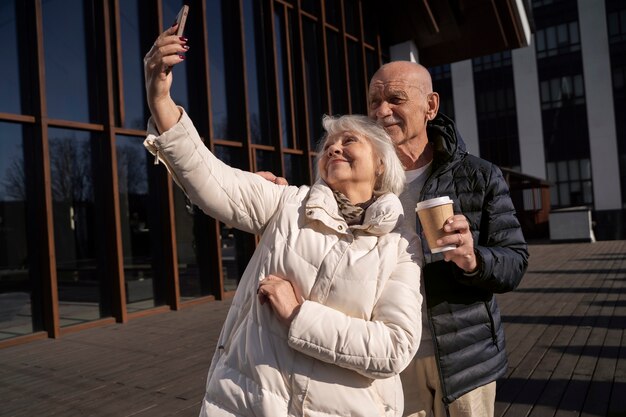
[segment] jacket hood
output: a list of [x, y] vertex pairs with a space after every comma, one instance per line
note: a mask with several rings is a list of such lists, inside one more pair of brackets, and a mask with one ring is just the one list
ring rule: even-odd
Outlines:
[[429, 141], [433, 144], [434, 156], [434, 160], [440, 164], [448, 162], [458, 153], [466, 153], [466, 146], [457, 129], [453, 120], [442, 113], [438, 113], [436, 117], [427, 123], [427, 134]]
[[[397, 196], [391, 193], [387, 193], [378, 197], [366, 210], [363, 224], [350, 226], [351, 229], [359, 229], [369, 234], [379, 236], [390, 232], [400, 225], [404, 218], [404, 214], [401, 202]], [[306, 213], [307, 217], [324, 222], [330, 227], [342, 232], [346, 232], [348, 227], [340, 212], [335, 198], [329, 186], [322, 180], [318, 180], [311, 188], [306, 204]]]

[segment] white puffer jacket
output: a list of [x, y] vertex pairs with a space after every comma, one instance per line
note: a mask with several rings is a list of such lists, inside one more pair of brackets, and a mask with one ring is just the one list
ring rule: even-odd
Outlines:
[[[340, 214], [332, 191], [321, 181], [311, 187], [277, 186], [254, 174], [234, 169], [222, 163], [204, 145], [187, 115], [183, 112], [180, 123], [157, 138], [154, 126], [150, 121], [145, 146], [167, 165], [192, 202], [214, 218], [248, 232], [262, 234], [262, 238], [242, 277], [223, 327], [209, 372], [201, 416], [373, 416], [402, 416], [403, 398], [399, 375], [417, 351], [421, 333], [421, 296], [419, 292], [421, 256], [419, 237], [401, 226], [403, 214], [399, 199], [393, 194], [382, 195], [367, 209], [363, 225], [349, 228]], [[268, 304], [260, 305], [256, 292], [259, 281], [271, 274], [290, 280], [303, 305], [289, 328], [279, 322]]]

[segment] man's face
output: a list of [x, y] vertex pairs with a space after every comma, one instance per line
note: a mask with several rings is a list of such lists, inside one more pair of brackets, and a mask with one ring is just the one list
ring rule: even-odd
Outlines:
[[380, 69], [371, 80], [368, 99], [368, 116], [384, 128], [391, 137], [393, 141], [397, 145], [423, 134], [427, 122], [428, 96], [421, 91], [417, 80], [403, 72], [394, 70], [393, 67]]

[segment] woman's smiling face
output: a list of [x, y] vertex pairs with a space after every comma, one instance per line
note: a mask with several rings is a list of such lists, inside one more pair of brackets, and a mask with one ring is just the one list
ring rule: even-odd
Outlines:
[[[359, 133], [344, 131], [329, 136], [324, 145], [318, 168], [321, 178], [334, 190], [339, 191], [350, 198], [351, 195], [370, 195], [364, 201], [371, 197], [376, 183], [378, 165], [374, 149], [369, 140]], [[361, 201], [351, 201], [357, 203]]]

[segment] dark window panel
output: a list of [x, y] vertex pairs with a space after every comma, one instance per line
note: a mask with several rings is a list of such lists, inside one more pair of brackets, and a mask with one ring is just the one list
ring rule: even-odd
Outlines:
[[309, 13], [319, 18], [321, 18], [320, 4], [321, 0], [302, 0], [301, 3], [301, 8], [308, 13]]
[[272, 127], [270, 110], [273, 106], [270, 97], [270, 84], [266, 81], [270, 78], [267, 70], [269, 63], [267, 62], [268, 54], [264, 47], [262, 17], [260, 8], [262, 4], [255, 0], [244, 0], [243, 4], [244, 12], [245, 48], [247, 72], [247, 80], [251, 141], [256, 144], [262, 144], [271, 145], [275, 136], [274, 130]]
[[326, 22], [338, 28], [340, 27], [341, 17], [341, 5], [340, 0], [323, 0], [325, 5]]
[[245, 99], [243, 87], [242, 58], [240, 15], [237, 2], [226, 0], [207, 1], [206, 17], [208, 32], [211, 100], [211, 106], [213, 129], [214, 138], [242, 141], [246, 138], [245, 107]]
[[103, 209], [101, 181], [99, 175], [102, 170], [99, 147], [103, 140], [96, 135], [88, 132], [53, 128], [49, 130], [50, 164], [58, 290], [60, 325], [65, 326], [91, 321], [107, 315], [107, 300], [102, 299], [102, 292], [106, 283], [106, 257], [104, 251]]
[[289, 29], [285, 20], [286, 17], [284, 7], [277, 5], [274, 16], [275, 41], [276, 41], [277, 70], [279, 97], [281, 143], [283, 147], [292, 148], [295, 146], [295, 140], [292, 129], [293, 117], [291, 102], [292, 93], [289, 75], [289, 42], [288, 44]]
[[324, 63], [323, 55], [321, 49], [321, 40], [316, 22], [303, 18], [304, 59], [305, 79], [307, 93], [307, 103], [309, 123], [309, 145], [310, 149], [315, 149], [316, 144], [323, 132], [321, 121], [323, 114], [327, 112], [325, 104], [326, 90]]
[[378, 23], [377, 14], [378, 12], [376, 4], [370, 1], [361, 1], [361, 5], [363, 12], [363, 23], [364, 41], [368, 44], [372, 46], [377, 47], [377, 41]]
[[344, 0], [344, 9], [345, 31], [350, 34], [358, 38], [362, 37], [361, 36], [360, 29], [360, 25], [359, 6], [356, 0]]
[[[124, 105], [124, 120], [123, 127], [142, 130], [146, 129], [147, 115], [143, 68], [143, 61], [138, 57], [142, 57], [148, 52], [141, 49], [145, 42], [145, 34], [150, 32], [146, 19], [142, 18], [143, 11], [138, 0], [119, 1], [120, 17], [120, 24], [122, 56], [123, 97]], [[176, 85], [180, 81], [178, 76], [180, 71], [176, 71]]]
[[30, 277], [27, 224], [27, 187], [22, 128], [19, 124], [5, 123], [0, 123], [0, 277], [0, 306], [2, 306], [2, 320], [0, 320], [0, 341], [6, 339], [34, 332], [33, 319], [33, 309], [31, 301], [35, 289]]
[[[170, 94], [173, 100], [179, 105], [189, 110], [188, 80], [187, 73], [186, 62], [182, 62], [173, 69], [173, 75], [175, 80], [172, 85]], [[183, 0], [162, 0], [163, 10], [163, 24], [165, 28], [169, 27], [174, 23], [176, 16], [184, 2]], [[140, 55], [142, 58], [145, 52]]]
[[367, 113], [367, 107], [365, 91], [365, 82], [364, 78], [362, 52], [361, 45], [360, 43], [348, 40], [347, 42], [350, 83], [350, 88], [351, 110], [353, 114], [363, 114]]
[[19, 46], [16, 4], [16, 0], [9, 0], [4, 2], [0, 9], [0, 39], [3, 39], [3, 52], [6, 57], [13, 57], [6, 60], [0, 67], [0, 112], [13, 113], [22, 113], [25, 109], [22, 108], [22, 96], [20, 90], [21, 81], [20, 60], [16, 58], [23, 53], [27, 53], [28, 50], [21, 52]]
[[155, 235], [156, 224], [152, 224], [154, 217], [148, 215], [152, 208], [150, 202], [148, 174], [149, 165], [152, 161], [143, 145], [143, 138], [118, 135], [116, 139], [116, 148], [120, 215], [124, 273], [125, 277], [127, 308], [129, 312], [146, 309], [155, 306], [155, 286], [157, 282], [152, 255], [152, 242], [158, 241]]
[[333, 115], [341, 114], [345, 114], [349, 113], [345, 74], [346, 74], [343, 50], [340, 43], [340, 39], [338, 34], [332, 30], [326, 29], [327, 42], [328, 64], [330, 75], [330, 83], [331, 103], [332, 107], [331, 111]]
[[95, 52], [101, 50], [94, 42], [93, 37], [95, 28], [92, 1], [72, 0], [67, 0], [61, 8], [57, 2], [43, 2], [43, 22], [47, 105], [48, 115], [52, 118], [96, 123], [100, 122], [99, 108], [102, 104], [98, 102], [98, 75], [101, 69], [96, 64]]
[[301, 155], [288, 154], [284, 154], [285, 177], [290, 185], [301, 186], [309, 183], [308, 178], [306, 171], [305, 157]]

